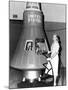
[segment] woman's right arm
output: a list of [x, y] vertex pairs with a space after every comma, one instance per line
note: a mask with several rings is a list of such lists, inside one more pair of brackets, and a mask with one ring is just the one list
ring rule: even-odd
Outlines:
[[50, 51], [48, 51], [48, 54], [52, 52]]

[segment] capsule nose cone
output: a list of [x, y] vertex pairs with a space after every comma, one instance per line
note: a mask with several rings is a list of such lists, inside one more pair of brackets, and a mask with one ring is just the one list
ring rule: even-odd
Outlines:
[[40, 8], [41, 4], [36, 2], [27, 2], [26, 5], [26, 9], [33, 9], [40, 10]]

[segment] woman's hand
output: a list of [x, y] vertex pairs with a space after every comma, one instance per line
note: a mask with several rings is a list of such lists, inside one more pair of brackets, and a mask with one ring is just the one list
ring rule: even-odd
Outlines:
[[51, 58], [47, 58], [47, 61], [51, 60]]
[[50, 51], [48, 51], [48, 54], [52, 52]]

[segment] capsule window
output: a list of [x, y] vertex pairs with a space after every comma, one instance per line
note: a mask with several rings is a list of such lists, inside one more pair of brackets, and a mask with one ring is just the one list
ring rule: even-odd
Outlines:
[[32, 51], [33, 47], [33, 41], [29, 40], [27, 40], [25, 44], [25, 48], [23, 48], [27, 51]]
[[35, 53], [40, 54], [42, 54], [43, 49], [44, 51], [45, 45], [45, 40], [41, 38], [37, 39], [35, 41]]

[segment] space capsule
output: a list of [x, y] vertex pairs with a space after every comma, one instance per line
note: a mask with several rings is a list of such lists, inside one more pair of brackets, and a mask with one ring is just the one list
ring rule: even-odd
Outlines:
[[26, 9], [24, 10], [23, 17], [23, 22], [21, 36], [16, 49], [15, 52], [15, 53], [10, 63], [10, 66], [16, 69], [19, 69], [23, 71], [23, 82], [26, 79], [28, 79], [32, 81], [33, 80], [36, 78], [41, 77], [39, 76], [43, 73], [41, 72], [46, 68], [43, 65], [43, 63], [47, 62], [46, 61], [46, 57], [42, 55], [42, 52], [45, 51], [47, 52], [48, 50], [48, 46], [45, 33], [44, 26], [44, 20], [43, 16], [44, 17], [43, 13], [41, 9], [41, 4], [36, 2], [27, 2], [26, 5]]

